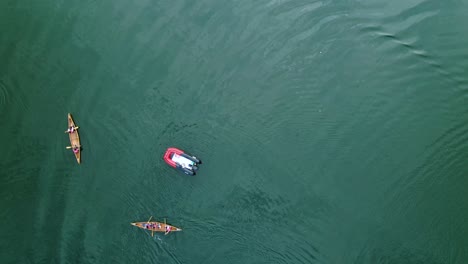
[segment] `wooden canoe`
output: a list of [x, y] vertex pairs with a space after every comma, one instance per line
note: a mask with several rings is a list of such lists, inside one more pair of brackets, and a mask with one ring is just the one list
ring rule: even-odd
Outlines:
[[154, 232], [161, 232], [165, 233], [166, 231], [166, 227], [167, 225], [170, 229], [170, 232], [181, 231], [182, 231], [182, 229], [162, 222], [153, 221], [149, 222], [135, 222], [130, 224], [137, 227], [138, 227], [142, 229]]
[[[77, 129], [72, 133], [68, 133], [69, 135], [70, 143], [73, 151], [73, 147], [77, 146], [79, 150], [78, 151], [77, 153], [72, 152], [74, 153], [74, 154], [79, 165], [81, 161], [81, 148], [79, 134]], [[68, 128], [72, 127], [77, 127], [70, 113], [68, 113]]]

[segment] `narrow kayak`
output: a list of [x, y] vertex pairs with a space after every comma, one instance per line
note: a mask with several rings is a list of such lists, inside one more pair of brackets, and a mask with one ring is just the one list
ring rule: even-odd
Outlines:
[[81, 161], [81, 149], [80, 140], [78, 132], [78, 128], [79, 128], [75, 123], [70, 113], [68, 113], [68, 129], [64, 132], [69, 134], [70, 144], [72, 144], [66, 148], [68, 149], [72, 149], [73, 152], [78, 163], [79, 165]]
[[166, 236], [167, 235], [171, 232], [183, 231], [181, 230], [183, 229], [167, 224], [165, 220], [164, 222], [150, 221], [152, 217], [150, 217], [150, 219], [146, 222], [135, 222], [130, 224], [145, 230], [151, 231], [153, 236], [153, 232], [164, 232]]
[[202, 164], [202, 161], [195, 157], [196, 156], [191, 156], [187, 154], [183, 151], [173, 147], [169, 147], [166, 151], [163, 157], [164, 161], [169, 165], [174, 168], [186, 174], [191, 176], [195, 175], [198, 169], [198, 165]]

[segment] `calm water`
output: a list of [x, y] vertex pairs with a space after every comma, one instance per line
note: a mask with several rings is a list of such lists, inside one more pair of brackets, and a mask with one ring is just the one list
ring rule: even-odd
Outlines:
[[[0, 218], [0, 263], [356, 263], [408, 263], [413, 264], [468, 263], [468, 202], [466, 192], [468, 184], [468, 2], [426, 0], [297, 1], [277, 0], [239, 1], [206, 0], [122, 1], [11, 1], [0, 1], [0, 177]], [[197, 177], [182, 176], [161, 160], [166, 147], [177, 146], [204, 160]], [[184, 232], [152, 236], [128, 224], [132, 221], [145, 221], [151, 216], [183, 228]], [[71, 112], [80, 128], [83, 163], [78, 166], [68, 146], [66, 113]]]

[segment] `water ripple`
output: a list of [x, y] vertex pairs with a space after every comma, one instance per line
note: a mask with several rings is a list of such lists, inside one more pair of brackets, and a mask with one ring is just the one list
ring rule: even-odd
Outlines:
[[10, 96], [7, 88], [6, 85], [3, 80], [0, 79], [0, 107], [2, 107], [2, 108], [6, 105], [7, 105], [9, 101], [11, 96]]
[[[438, 4], [423, 0], [387, 2], [311, 1], [269, 0], [228, 2], [204, 0], [200, 1], [142, 1], [135, 4], [88, 1], [78, 4], [53, 3], [49, 6], [30, 6], [28, 22], [9, 49], [8, 74], [0, 78], [0, 107], [11, 116], [11, 126], [4, 131], [15, 142], [5, 147], [2, 176], [6, 187], [19, 186], [17, 193], [1, 192], [2, 202], [14, 204], [19, 196], [29, 198], [34, 209], [33, 242], [17, 239], [16, 248], [27, 248], [24, 255], [44, 262], [52, 256], [59, 262], [70, 260], [77, 262], [135, 262], [135, 255], [143, 262], [190, 263], [199, 260], [209, 263], [246, 263], [244, 256], [258, 256], [250, 262], [275, 263], [342, 263], [364, 263], [417, 262], [438, 263], [441, 255], [451, 255], [449, 262], [461, 261], [464, 253], [460, 250], [467, 232], [463, 227], [465, 205], [463, 198], [466, 181], [463, 175], [468, 129], [464, 121], [468, 79], [465, 74], [468, 62], [462, 37], [464, 12], [455, 16], [444, 8], [459, 3]], [[179, 147], [204, 160], [197, 177], [188, 177], [177, 172], [161, 160], [165, 149], [171, 146]], [[52, 112], [75, 111], [83, 147], [83, 164], [78, 166], [69, 150], [63, 149], [68, 139], [63, 135], [64, 115], [56, 119]], [[151, 215], [182, 227], [185, 231], [169, 236], [149, 234], [128, 224], [132, 221], [145, 221]], [[61, 123], [60, 128], [40, 131], [33, 124]], [[1, 215], [24, 219], [8, 206]], [[26, 110], [33, 107], [41, 116], [41, 123]], [[34, 104], [36, 94], [49, 98]], [[14, 65], [30, 65], [23, 69]]]

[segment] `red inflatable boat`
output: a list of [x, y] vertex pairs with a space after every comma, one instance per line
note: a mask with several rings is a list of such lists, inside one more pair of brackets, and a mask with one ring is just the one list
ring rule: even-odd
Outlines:
[[195, 156], [191, 156], [185, 153], [182, 150], [172, 147], [167, 149], [163, 157], [164, 161], [172, 167], [188, 175], [195, 175], [198, 169], [198, 165], [202, 163], [201, 160], [197, 159]]

